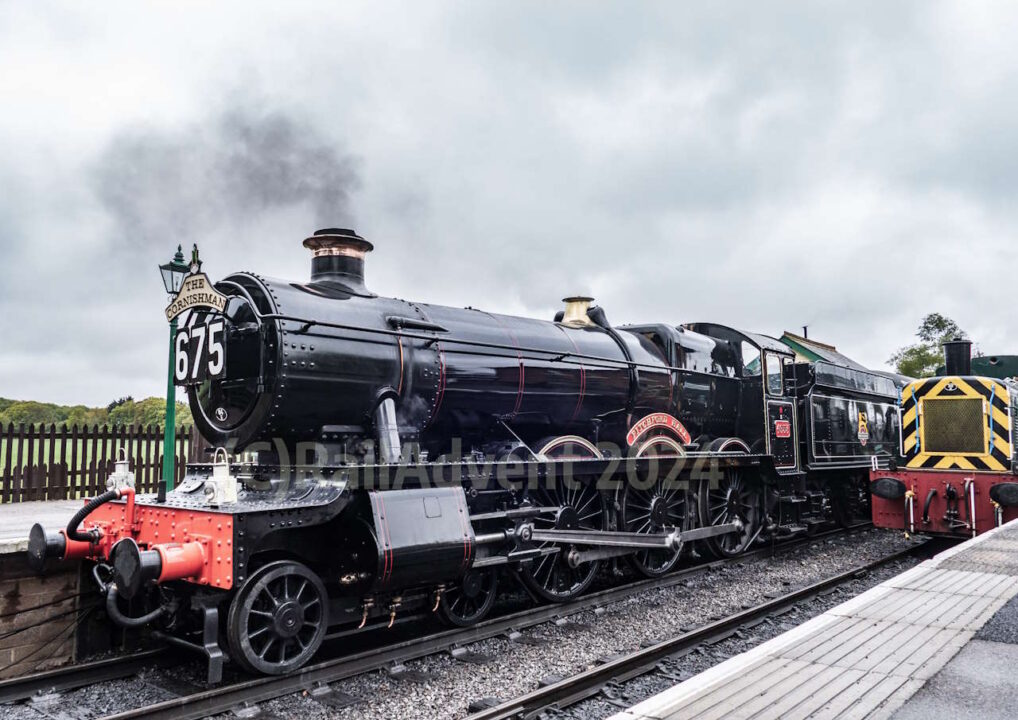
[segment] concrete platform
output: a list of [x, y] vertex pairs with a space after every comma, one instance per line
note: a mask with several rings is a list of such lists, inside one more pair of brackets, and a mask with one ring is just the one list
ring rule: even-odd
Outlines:
[[82, 500], [66, 501], [41, 501], [5, 504], [0, 505], [0, 678], [8, 678], [65, 664], [73, 659], [77, 650], [77, 634], [70, 627], [79, 606], [80, 579], [78, 563], [53, 564], [45, 576], [40, 576], [27, 566], [27, 535], [33, 523], [40, 522], [48, 529], [55, 530], [65, 527], [72, 516], [83, 504]]
[[805, 718], [979, 718], [1017, 718], [1018, 686], [1018, 590], [1018, 520], [953, 548], [793, 629], [614, 716], [611, 720], [645, 720]]
[[75, 512], [82, 507], [84, 500], [55, 500], [0, 504], [0, 554], [27, 551], [27, 540], [29, 531], [34, 523], [41, 522], [47, 529], [56, 530], [64, 528]]

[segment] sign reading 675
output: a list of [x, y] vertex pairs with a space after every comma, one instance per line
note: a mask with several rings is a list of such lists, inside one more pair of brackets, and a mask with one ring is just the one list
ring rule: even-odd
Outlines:
[[225, 323], [223, 318], [206, 323], [182, 328], [176, 334], [174, 346], [174, 373], [175, 383], [181, 385], [197, 384], [206, 380], [217, 379], [224, 374], [226, 362], [224, 341]]

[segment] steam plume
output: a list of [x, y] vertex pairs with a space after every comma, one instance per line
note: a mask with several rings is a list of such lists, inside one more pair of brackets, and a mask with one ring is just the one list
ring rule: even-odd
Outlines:
[[357, 159], [345, 154], [308, 123], [282, 112], [260, 113], [234, 109], [199, 124], [171, 130], [144, 127], [128, 130], [116, 135], [99, 157], [93, 176], [96, 193], [125, 236], [134, 242], [165, 241], [167, 235], [196, 236], [227, 223], [248, 222], [262, 212], [303, 204], [308, 205], [317, 225], [351, 221], [350, 194], [359, 187]]

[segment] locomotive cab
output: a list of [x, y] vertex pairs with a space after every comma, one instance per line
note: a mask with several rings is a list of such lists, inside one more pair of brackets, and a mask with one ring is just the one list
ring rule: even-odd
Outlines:
[[740, 379], [737, 436], [747, 443], [752, 450], [770, 455], [778, 472], [785, 473], [798, 471], [798, 436], [794, 397], [789, 391], [790, 366], [794, 357], [789, 348], [773, 338], [755, 333], [749, 333], [713, 323], [692, 323], [684, 327], [709, 337], [727, 350], [735, 362], [734, 369]]

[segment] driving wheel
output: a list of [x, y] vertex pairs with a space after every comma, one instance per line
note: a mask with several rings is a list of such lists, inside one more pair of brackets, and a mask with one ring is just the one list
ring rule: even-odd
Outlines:
[[[634, 484], [628, 477], [619, 502], [619, 525], [625, 532], [644, 533], [660, 533], [666, 528], [676, 529], [680, 532], [688, 528], [690, 501], [687, 481], [669, 477], [671, 469], [666, 459], [683, 457], [686, 453], [684, 447], [668, 436], [659, 436], [644, 443], [637, 452], [636, 457], [658, 457], [662, 459], [654, 470], [657, 479], [648, 486]], [[646, 577], [658, 577], [670, 571], [682, 556], [682, 546], [673, 550], [661, 549], [637, 551], [627, 559], [635, 570]]]
[[[533, 519], [534, 529], [585, 530], [604, 530], [607, 525], [606, 509], [603, 497], [593, 481], [587, 482], [574, 478], [567, 480], [555, 477], [555, 487], [542, 487], [530, 492], [530, 499], [534, 506], [556, 508], [553, 513], [546, 513]], [[534, 543], [537, 548], [559, 551], [540, 556], [526, 564], [518, 573], [524, 585], [539, 598], [554, 602], [564, 602], [580, 594], [594, 581], [601, 563], [597, 560], [580, 563], [574, 567], [569, 558], [574, 547], [564, 543]], [[574, 435], [547, 441], [537, 454], [550, 460], [599, 458], [600, 454], [592, 444]]]
[[749, 483], [740, 468], [730, 468], [723, 472], [716, 484], [710, 480], [702, 480], [698, 494], [700, 523], [704, 527], [734, 523], [739, 527], [735, 531], [707, 538], [706, 546], [717, 557], [733, 557], [744, 552], [757, 535], [760, 527], [760, 492]]
[[276, 675], [288, 673], [304, 665], [320, 647], [327, 629], [327, 594], [319, 576], [304, 565], [290, 561], [277, 561], [261, 567], [242, 586], [230, 605], [227, 623], [227, 637], [232, 657], [247, 670], [261, 674]]

